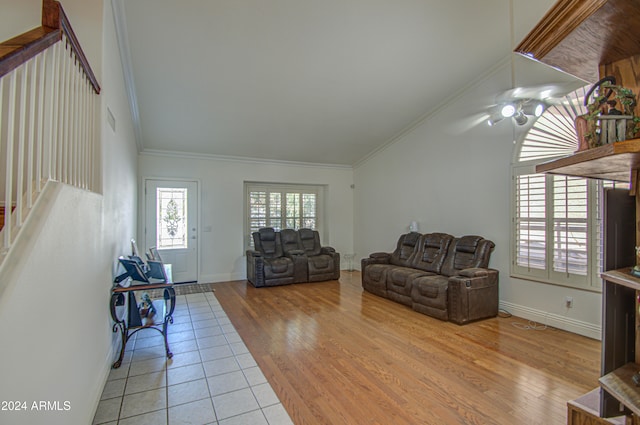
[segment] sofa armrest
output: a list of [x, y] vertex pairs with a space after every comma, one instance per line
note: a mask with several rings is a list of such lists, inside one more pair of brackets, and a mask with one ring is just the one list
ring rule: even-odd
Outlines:
[[474, 277], [481, 277], [488, 276], [489, 274], [489, 270], [484, 268], [469, 268], [467, 269], [459, 270], [458, 275], [471, 278]]
[[265, 285], [264, 270], [264, 258], [260, 252], [252, 250], [246, 250], [246, 266], [247, 280], [252, 283], [256, 287], [260, 287]]
[[262, 253], [258, 251], [254, 250], [247, 250], [246, 253], [247, 258], [252, 257], [261, 257], [262, 255]]
[[365, 266], [373, 264], [389, 264], [390, 262], [391, 254], [387, 253], [379, 252], [370, 254], [369, 258], [363, 258], [361, 261], [361, 270], [364, 274]]
[[327, 246], [321, 248], [321, 254], [333, 255], [336, 251], [333, 247]]
[[387, 260], [391, 258], [391, 254], [390, 253], [382, 252], [374, 252], [369, 255], [369, 258], [376, 259], [387, 259]]
[[461, 325], [471, 321], [491, 317], [495, 317], [498, 313], [499, 296], [498, 291], [498, 271], [493, 269], [465, 269], [470, 270], [463, 275], [459, 274], [448, 279], [448, 290], [449, 296], [448, 301], [449, 319], [454, 322]]

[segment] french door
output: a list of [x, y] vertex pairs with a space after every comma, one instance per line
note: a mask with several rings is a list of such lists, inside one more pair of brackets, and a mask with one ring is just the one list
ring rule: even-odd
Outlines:
[[164, 263], [171, 265], [172, 280], [176, 283], [197, 281], [198, 277], [198, 183], [194, 181], [179, 181], [149, 179], [145, 181], [145, 250], [155, 246]]

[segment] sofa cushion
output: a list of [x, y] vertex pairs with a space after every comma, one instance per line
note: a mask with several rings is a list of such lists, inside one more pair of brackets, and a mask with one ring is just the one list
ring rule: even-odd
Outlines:
[[276, 275], [280, 275], [285, 274], [292, 269], [292, 263], [290, 259], [284, 258], [274, 259], [269, 261], [269, 267], [266, 268], [269, 274]]
[[463, 236], [458, 242], [456, 248], [456, 253], [454, 261], [454, 266], [456, 270], [468, 268], [473, 264], [475, 258], [479, 243], [483, 238], [479, 236]]
[[398, 239], [396, 250], [391, 254], [390, 264], [407, 267], [411, 267], [415, 255], [418, 249], [418, 244], [421, 235], [416, 232], [412, 232], [403, 235]]
[[450, 246], [447, 256], [441, 270], [441, 274], [448, 276], [453, 276], [463, 269], [476, 268], [484, 268], [488, 267], [491, 251], [494, 247], [494, 243], [479, 236], [464, 236], [454, 240]]
[[431, 273], [411, 268], [397, 266], [396, 267], [392, 267], [388, 270], [386, 280], [388, 295], [389, 298], [397, 302], [410, 306], [411, 304], [411, 285], [413, 280], [418, 277]]
[[387, 291], [386, 280], [388, 272], [392, 266], [388, 264], [369, 264], [362, 272], [361, 279], [362, 277], [362, 285], [364, 289], [372, 293], [387, 298]]
[[299, 244], [298, 232], [293, 229], [284, 229], [280, 231], [281, 242], [283, 253], [286, 255], [291, 255], [298, 252], [302, 253]]
[[321, 252], [321, 246], [318, 232], [311, 229], [304, 228], [298, 230], [298, 233], [301, 246], [300, 248], [304, 250], [306, 255], [311, 256], [319, 255]]
[[339, 269], [339, 258], [330, 255], [326, 255], [321, 255], [308, 257], [308, 281], [310, 282], [323, 281], [337, 279], [336, 274], [336, 269]]
[[453, 239], [453, 236], [443, 233], [430, 233], [422, 236], [419, 242], [419, 248], [418, 253], [414, 259], [412, 266], [418, 269], [434, 273], [440, 273], [443, 264], [447, 254], [450, 245]]
[[443, 320], [448, 320], [449, 316], [448, 307], [448, 278], [441, 275], [436, 275], [432, 276], [424, 276], [414, 279], [412, 283], [411, 296], [412, 302], [411, 306], [416, 311]]
[[255, 249], [263, 254], [264, 258], [274, 258], [281, 257], [283, 254], [280, 239], [280, 233], [275, 231], [273, 228], [262, 228], [252, 234], [254, 242]]

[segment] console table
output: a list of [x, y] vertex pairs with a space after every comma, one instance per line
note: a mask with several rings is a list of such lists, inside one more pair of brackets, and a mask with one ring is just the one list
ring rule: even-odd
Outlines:
[[[164, 343], [167, 357], [172, 358], [167, 339], [168, 327], [169, 323], [173, 323], [173, 314], [175, 307], [175, 291], [172, 284], [166, 283], [135, 285], [127, 287], [113, 287], [110, 302], [110, 310], [111, 316], [114, 321], [113, 332], [119, 332], [121, 336], [121, 348], [119, 357], [112, 367], [117, 368], [121, 366], [127, 342], [134, 334], [143, 329], [154, 329], [163, 335]], [[144, 322], [140, 314], [135, 294], [139, 291], [149, 291], [151, 290], [162, 290], [164, 298], [151, 301], [157, 313]], [[128, 308], [128, 314], [124, 314]]]

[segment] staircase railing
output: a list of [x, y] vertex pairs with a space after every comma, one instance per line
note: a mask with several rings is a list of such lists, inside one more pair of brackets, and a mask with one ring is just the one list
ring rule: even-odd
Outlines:
[[0, 44], [0, 205], [4, 210], [4, 218], [0, 225], [0, 263], [6, 254], [47, 181], [58, 181], [91, 191], [100, 192], [100, 170], [99, 127], [96, 120], [100, 87], [65, 13], [59, 2], [52, 0], [43, 0], [42, 26], [34, 29]]

